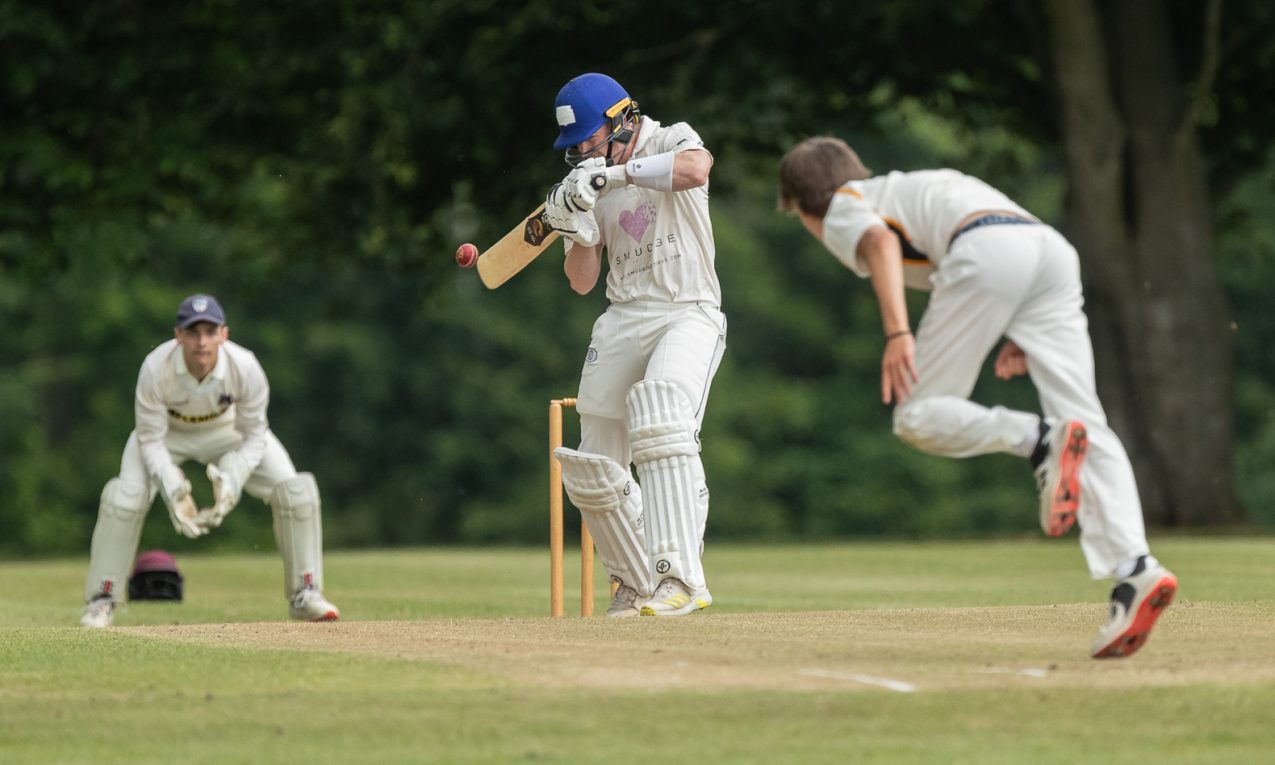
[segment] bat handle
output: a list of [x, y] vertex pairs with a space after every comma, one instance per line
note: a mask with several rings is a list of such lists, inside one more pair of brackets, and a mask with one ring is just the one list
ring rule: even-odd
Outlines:
[[604, 174], [593, 175], [590, 181], [590, 185], [596, 190], [601, 191], [607, 186], [607, 180]]

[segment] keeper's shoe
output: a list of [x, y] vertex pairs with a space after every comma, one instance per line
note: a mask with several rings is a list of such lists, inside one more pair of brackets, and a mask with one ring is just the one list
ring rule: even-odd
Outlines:
[[303, 589], [295, 596], [290, 605], [290, 617], [295, 620], [318, 622], [323, 621], [337, 621], [339, 617], [339, 611], [336, 606], [324, 598], [319, 590], [308, 587]]
[[1040, 492], [1040, 524], [1045, 533], [1052, 537], [1063, 536], [1075, 522], [1081, 495], [1080, 473], [1088, 448], [1088, 436], [1084, 425], [1080, 421], [1069, 420], [1047, 424], [1042, 422], [1040, 439], [1031, 458]]
[[118, 605], [117, 601], [109, 595], [99, 595], [87, 604], [84, 609], [80, 621], [80, 626], [90, 628], [104, 628], [112, 626], [114, 612]]
[[1133, 654], [1144, 644], [1161, 613], [1170, 605], [1177, 591], [1178, 583], [1174, 575], [1154, 560], [1149, 566], [1146, 555], [1138, 559], [1133, 575], [1117, 582], [1111, 594], [1109, 621], [1098, 631], [1094, 641], [1091, 656], [1096, 659], [1125, 657]]
[[639, 615], [639, 608], [637, 604], [640, 595], [635, 589], [624, 584], [620, 584], [606, 613], [607, 618], [625, 618]]
[[662, 581], [651, 598], [641, 607], [640, 615], [644, 617], [651, 616], [683, 616], [708, 607], [712, 602], [712, 596], [706, 588], [694, 591], [677, 578], [669, 577]]

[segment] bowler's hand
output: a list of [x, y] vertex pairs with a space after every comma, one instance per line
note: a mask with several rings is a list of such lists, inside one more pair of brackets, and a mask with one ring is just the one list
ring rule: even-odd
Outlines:
[[919, 379], [915, 365], [915, 340], [912, 333], [895, 336], [886, 342], [882, 362], [882, 399], [885, 404], [905, 402], [910, 396], [912, 387]]
[[997, 378], [1007, 380], [1020, 375], [1028, 374], [1027, 357], [1024, 351], [1011, 340], [1007, 339], [1001, 348], [994, 363], [994, 371]]

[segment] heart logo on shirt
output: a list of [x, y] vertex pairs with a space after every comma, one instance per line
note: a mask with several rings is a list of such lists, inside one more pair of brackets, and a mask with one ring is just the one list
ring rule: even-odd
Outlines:
[[654, 221], [656, 216], [655, 206], [651, 201], [645, 201], [632, 211], [626, 210], [621, 212], [619, 219], [620, 226], [636, 241], [641, 242], [644, 233]]

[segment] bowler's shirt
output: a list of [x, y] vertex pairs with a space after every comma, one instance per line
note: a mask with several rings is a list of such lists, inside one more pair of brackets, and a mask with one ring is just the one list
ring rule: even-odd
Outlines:
[[252, 352], [230, 341], [221, 344], [213, 371], [198, 382], [187, 369], [178, 340], [172, 339], [155, 348], [143, 361], [138, 378], [135, 400], [135, 430], [148, 473], [153, 476], [173, 461], [164, 441], [170, 431], [195, 434], [232, 427], [242, 435], [243, 440], [237, 451], [250, 473], [260, 463], [266, 444], [269, 387], [263, 368]]
[[[598, 199], [594, 209], [608, 266], [607, 295], [611, 302], [651, 301], [670, 303], [705, 302], [720, 307], [721, 298], [719, 282], [715, 270], [715, 247], [708, 205], [708, 182], [699, 187], [675, 192], [663, 192], [630, 184], [624, 188], [612, 190]], [[685, 122], [664, 127], [650, 117], [642, 117], [632, 159], [695, 149], [705, 150], [701, 137]]]
[[888, 226], [899, 236], [903, 247], [905, 284], [912, 289], [930, 289], [929, 276], [947, 254], [948, 246], [960, 223], [973, 214], [984, 211], [1007, 211], [1031, 218], [1029, 213], [999, 191], [978, 179], [950, 169], [908, 172], [896, 171], [864, 180], [847, 182], [835, 193], [823, 222], [823, 243], [840, 261], [858, 275], [867, 278], [871, 276], [869, 267], [856, 257], [858, 242], [871, 226]]

